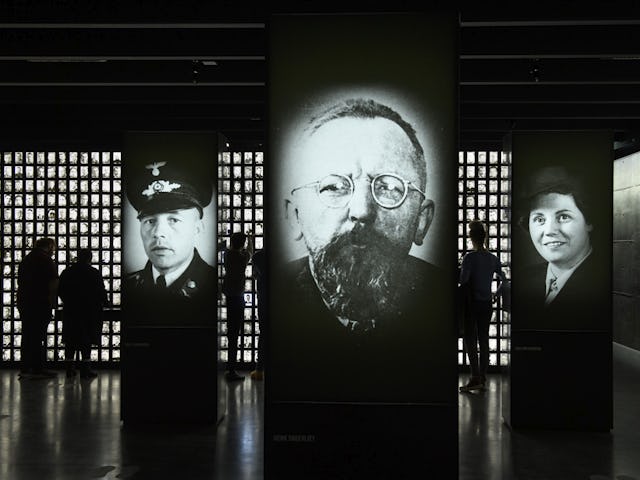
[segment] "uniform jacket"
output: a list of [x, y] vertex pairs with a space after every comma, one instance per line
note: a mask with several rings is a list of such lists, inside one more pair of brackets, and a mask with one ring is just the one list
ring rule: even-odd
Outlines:
[[196, 249], [193, 259], [182, 275], [166, 288], [161, 289], [156, 286], [153, 279], [151, 262], [147, 262], [143, 269], [129, 274], [125, 281], [123, 296], [123, 309], [129, 326], [174, 326], [197, 325], [215, 325], [216, 312], [215, 308], [217, 285], [216, 270], [202, 259]]

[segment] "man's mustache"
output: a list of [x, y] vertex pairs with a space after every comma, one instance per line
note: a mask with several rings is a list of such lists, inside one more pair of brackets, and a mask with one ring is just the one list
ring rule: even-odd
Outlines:
[[365, 226], [356, 226], [348, 231], [337, 235], [321, 250], [327, 254], [336, 253], [344, 248], [353, 246], [365, 249], [371, 248], [374, 251], [379, 251], [392, 256], [395, 252], [394, 244], [383, 234]]

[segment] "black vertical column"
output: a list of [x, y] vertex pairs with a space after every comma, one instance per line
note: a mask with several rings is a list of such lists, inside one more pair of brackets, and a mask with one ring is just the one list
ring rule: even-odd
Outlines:
[[457, 161], [457, 23], [454, 14], [412, 15], [281, 15], [270, 22], [269, 85], [269, 197], [270, 267], [269, 338], [266, 377], [265, 479], [457, 478], [457, 349], [453, 307], [456, 215], [455, 176]]
[[513, 170], [512, 306], [510, 379], [504, 389], [503, 416], [514, 427], [607, 430], [612, 427], [612, 316], [612, 134], [605, 132], [582, 132], [572, 133], [540, 132], [513, 134], [510, 139]]
[[216, 254], [216, 183], [218, 151], [217, 135], [210, 132], [132, 132], [127, 135], [123, 161], [126, 198], [123, 219], [123, 265], [125, 273], [123, 281], [122, 414], [124, 424], [149, 423], [212, 423], [217, 421], [217, 326], [216, 317], [217, 275], [214, 267]]

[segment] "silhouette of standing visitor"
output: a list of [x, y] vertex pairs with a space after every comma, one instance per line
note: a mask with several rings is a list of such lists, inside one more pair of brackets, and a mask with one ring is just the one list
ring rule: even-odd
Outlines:
[[[460, 285], [469, 285], [469, 296], [464, 321], [464, 340], [469, 360], [472, 376], [468, 383], [460, 388], [461, 392], [484, 389], [489, 361], [489, 327], [492, 311], [492, 302], [491, 283], [495, 273], [503, 282], [506, 278], [498, 258], [487, 250], [485, 243], [487, 237], [484, 223], [474, 220], [469, 223], [469, 236], [473, 245], [473, 251], [466, 254], [463, 259], [460, 276]], [[478, 357], [478, 345], [480, 354]]]
[[58, 294], [63, 302], [63, 324], [62, 339], [65, 346], [66, 374], [67, 378], [74, 378], [77, 372], [74, 366], [74, 359], [80, 361], [80, 378], [94, 378], [97, 374], [90, 369], [90, 357], [91, 345], [99, 343], [102, 326], [102, 311], [108, 300], [106, 291], [101, 273], [95, 268], [91, 266], [91, 251], [87, 249], [81, 249], [78, 253], [77, 262], [63, 271], [60, 277]]
[[45, 343], [48, 324], [52, 318], [52, 310], [55, 306], [57, 283], [58, 277], [56, 264], [52, 258], [56, 248], [55, 240], [49, 238], [42, 238], [37, 240], [33, 249], [21, 262], [18, 269], [18, 281], [17, 304], [22, 326], [21, 360], [22, 364], [19, 378], [41, 378], [56, 377], [55, 372], [45, 371], [44, 366], [46, 355]]
[[[226, 297], [227, 311], [227, 323], [228, 355], [226, 377], [228, 381], [244, 380], [244, 377], [236, 373], [237, 355], [237, 341], [239, 332], [243, 322], [244, 300], [246, 273], [246, 268], [251, 258], [253, 251], [253, 242], [251, 234], [247, 235], [241, 232], [234, 232], [230, 238], [230, 244], [225, 253], [224, 260], [225, 274], [222, 290]], [[248, 239], [248, 248], [244, 247]]]

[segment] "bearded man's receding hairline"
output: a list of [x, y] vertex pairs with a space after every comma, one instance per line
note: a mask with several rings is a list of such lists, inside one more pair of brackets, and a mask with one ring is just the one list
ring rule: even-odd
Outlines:
[[411, 124], [404, 120], [400, 114], [391, 108], [375, 101], [371, 99], [357, 98], [351, 98], [332, 105], [311, 118], [303, 131], [307, 138], [312, 136], [323, 126], [331, 121], [344, 118], [350, 118], [366, 120], [380, 118], [388, 120], [398, 125], [407, 136], [411, 143], [414, 151], [414, 156], [413, 161], [424, 190], [427, 182], [426, 163], [424, 155], [424, 151]]

